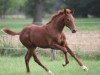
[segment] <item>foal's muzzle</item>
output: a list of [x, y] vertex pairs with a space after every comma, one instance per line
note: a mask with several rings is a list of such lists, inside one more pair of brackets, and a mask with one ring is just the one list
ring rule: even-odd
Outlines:
[[72, 30], [72, 33], [76, 33], [77, 30]]

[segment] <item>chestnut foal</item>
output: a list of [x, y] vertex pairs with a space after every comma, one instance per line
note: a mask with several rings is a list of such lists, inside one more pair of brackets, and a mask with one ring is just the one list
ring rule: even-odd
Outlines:
[[36, 47], [47, 48], [49, 48], [63, 51], [65, 57], [65, 61], [63, 65], [64, 66], [66, 66], [69, 62], [67, 58], [67, 52], [76, 60], [81, 67], [82, 69], [87, 70], [88, 70], [86, 66], [84, 66], [82, 62], [78, 59], [74, 53], [68, 46], [66, 40], [65, 34], [63, 32], [64, 27], [66, 26], [73, 32], [71, 33], [75, 33], [76, 31], [76, 29], [74, 19], [72, 13], [73, 12], [69, 9], [62, 9], [60, 10], [52, 16], [51, 22], [50, 20], [46, 25], [38, 26], [40, 25], [31, 24], [23, 29], [22, 31], [17, 33], [18, 32], [14, 32], [8, 29], [9, 28], [4, 28], [3, 31], [13, 36], [15, 35], [19, 35], [20, 40], [23, 45], [28, 49], [27, 53], [25, 57], [26, 68], [28, 73], [30, 72], [29, 65], [29, 61], [32, 55], [33, 57], [35, 62], [37, 63], [50, 74], [52, 74], [52, 72], [43, 65], [37, 57], [35, 51]]

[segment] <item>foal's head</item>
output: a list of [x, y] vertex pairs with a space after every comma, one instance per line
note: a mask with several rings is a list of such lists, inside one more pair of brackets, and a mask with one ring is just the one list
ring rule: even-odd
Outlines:
[[64, 21], [66, 26], [73, 32], [71, 33], [75, 33], [76, 32], [76, 28], [73, 15], [72, 16], [73, 12], [69, 9], [63, 9], [63, 11], [65, 15]]
[[[57, 25], [55, 22], [59, 21], [61, 22], [58, 22], [58, 25], [60, 24], [60, 25], [59, 27], [61, 28], [60, 29], [61, 31], [65, 25], [73, 32], [71, 33], [75, 33], [76, 32], [76, 28], [73, 15], [72, 16], [73, 12], [69, 9], [62, 9], [60, 10], [56, 13], [53, 15], [51, 20], [48, 24], [52, 22], [54, 23], [51, 25]], [[63, 27], [61, 27], [60, 27], [60, 26], [61, 26]]]

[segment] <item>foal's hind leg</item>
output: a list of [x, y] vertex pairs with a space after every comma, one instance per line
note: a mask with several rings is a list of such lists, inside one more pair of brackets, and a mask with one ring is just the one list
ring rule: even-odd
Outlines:
[[36, 55], [34, 51], [32, 51], [32, 55], [34, 59], [35, 62], [43, 68], [46, 70], [44, 71], [47, 71], [49, 75], [52, 75], [52, 72], [45, 67], [40, 61]]
[[79, 60], [71, 49], [66, 45], [66, 47], [68, 51], [68, 52], [78, 63], [81, 67], [82, 69], [87, 71], [89, 69], [87, 67], [83, 65], [83, 63]]
[[30, 50], [28, 50], [25, 57], [25, 60], [27, 72], [28, 74], [30, 72], [29, 65], [29, 61], [32, 55], [31, 54]]

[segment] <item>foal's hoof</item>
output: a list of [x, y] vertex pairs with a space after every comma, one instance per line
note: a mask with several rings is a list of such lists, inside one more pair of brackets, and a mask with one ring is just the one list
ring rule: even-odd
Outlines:
[[88, 71], [88, 68], [87, 67], [83, 65], [83, 66], [80, 67], [85, 71]]
[[63, 68], [64, 67], [68, 64], [62, 64]]
[[70, 62], [65, 63], [65, 62], [61, 65], [64, 67]]
[[49, 74], [47, 75], [55, 75], [52, 73], [53, 72], [49, 70], [47, 73]]

